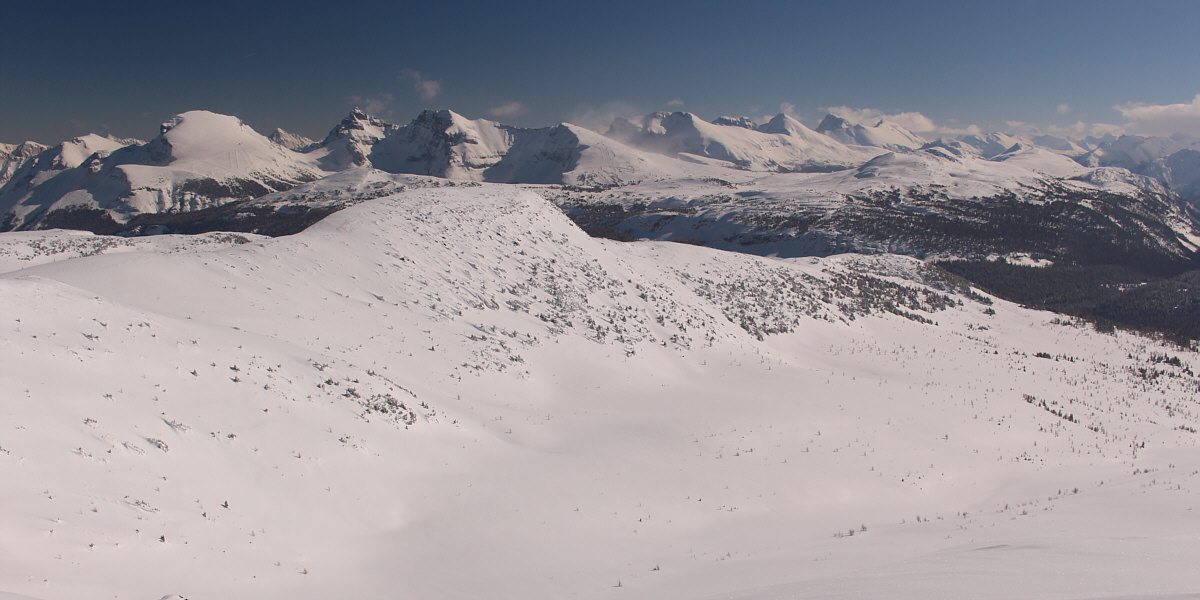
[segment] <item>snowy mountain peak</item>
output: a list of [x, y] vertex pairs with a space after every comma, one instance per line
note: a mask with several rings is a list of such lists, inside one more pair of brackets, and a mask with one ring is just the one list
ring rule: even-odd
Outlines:
[[825, 116], [816, 129], [817, 132], [822, 133], [826, 133], [832, 131], [836, 131], [853, 126], [846, 119], [830, 113]]
[[738, 117], [720, 116], [712, 122], [717, 125], [740, 127], [746, 129], [756, 129], [758, 125], [756, 122], [746, 116]]
[[1085, 141], [1050, 135], [1039, 135], [1031, 137], [1031, 141], [1038, 146], [1052, 151], [1057, 152], [1071, 156], [1077, 156], [1086, 153], [1092, 146]]
[[439, 129], [445, 130], [457, 124], [468, 123], [472, 121], [459, 114], [448, 109], [425, 109], [412, 121], [411, 125], [421, 125]]
[[327, 145], [351, 135], [351, 132], [363, 132], [363, 135], [355, 136], [363, 139], [378, 139], [384, 136], [384, 131], [395, 126], [370, 116], [360, 108], [355, 108], [335, 126], [321, 143]]
[[272, 145], [268, 139], [255, 131], [236, 117], [204, 111], [189, 111], [176, 116], [162, 125], [160, 137], [167, 141], [175, 157], [199, 157], [230, 152], [240, 145], [249, 144], [268, 147]]
[[24, 158], [32, 157], [38, 153], [45, 150], [47, 146], [31, 141], [27, 141], [17, 144], [6, 144], [0, 143], [0, 155], [7, 156], [18, 156]]
[[975, 153], [984, 158], [990, 159], [1007, 152], [1016, 144], [1023, 140], [1015, 136], [1001, 133], [989, 133], [980, 135], [965, 135], [958, 138], [960, 142], [973, 149]]
[[366, 165], [372, 146], [397, 127], [371, 116], [361, 109], [355, 108], [338, 123], [318, 145], [307, 147], [307, 151], [317, 154], [317, 162], [322, 169], [329, 171], [338, 171], [353, 167]]
[[27, 141], [22, 143], [13, 145], [7, 144], [0, 144], [0, 189], [4, 186], [27, 161], [48, 148], [35, 142]]
[[480, 171], [497, 163], [512, 145], [512, 137], [508, 127], [488, 120], [470, 120], [449, 110], [425, 110], [408, 124], [385, 132], [385, 136], [372, 147], [368, 157], [372, 165], [389, 172], [430, 175], [455, 179], [481, 179]]
[[747, 120], [728, 119], [717, 123], [707, 122], [693, 114], [684, 112], [656, 112], [645, 116], [637, 123], [624, 119], [616, 119], [606, 135], [620, 142], [647, 151], [694, 160], [701, 159], [715, 159], [737, 169], [756, 171], [788, 171], [835, 170], [857, 165], [874, 154], [855, 150], [813, 131], [786, 114], [777, 115], [767, 123], [751, 128], [744, 126], [753, 122]]
[[162, 123], [160, 126], [160, 134], [165, 134], [181, 122], [182, 122], [181, 115], [176, 115], [167, 121]]
[[106, 157], [112, 152], [128, 145], [144, 143], [138, 140], [124, 139], [94, 134], [88, 134], [61, 143], [52, 147], [27, 142], [14, 148], [13, 158], [3, 164], [5, 177], [0, 182], [0, 194], [30, 189], [52, 178], [63, 171], [77, 167], [93, 156], [100, 158]]
[[828, 113], [816, 130], [844, 144], [877, 147], [893, 150], [912, 150], [922, 147], [928, 141], [895, 123], [880, 119], [875, 125], [870, 126], [854, 123], [844, 118]]
[[304, 136], [288, 132], [280, 128], [276, 128], [272, 133], [267, 136], [269, 140], [279, 145], [292, 150], [299, 151], [303, 151], [312, 147], [316, 142]]
[[784, 113], [779, 113], [766, 123], [759, 126], [758, 131], [765, 133], [770, 133], [790, 135], [809, 133], [813, 131], [794, 118]]
[[145, 144], [124, 145], [128, 141], [89, 134], [41, 153], [0, 190], [0, 208], [5, 228], [71, 226], [86, 214], [95, 227], [108, 231], [140, 213], [188, 212], [269, 193], [318, 178], [316, 166], [307, 158], [272, 142], [235, 117], [203, 111], [189, 111], [176, 116], [162, 124], [159, 135]]

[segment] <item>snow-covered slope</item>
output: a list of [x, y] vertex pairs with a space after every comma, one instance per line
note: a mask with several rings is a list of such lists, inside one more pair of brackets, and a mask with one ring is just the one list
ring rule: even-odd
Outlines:
[[1047, 135], [1034, 135], [1029, 138], [1037, 147], [1067, 155], [1073, 157], [1081, 156], [1094, 148], [1092, 144], [1084, 140], [1077, 140], [1059, 136]]
[[368, 165], [368, 155], [372, 152], [372, 147], [390, 131], [394, 130], [396, 126], [370, 116], [366, 112], [356, 108], [336, 126], [329, 133], [319, 144], [306, 150], [325, 171], [339, 171], [357, 166]]
[[1046, 150], [1040, 147], [1017, 143], [1005, 152], [992, 157], [992, 161], [1018, 165], [1030, 171], [1057, 178], [1070, 178], [1080, 176], [1090, 170], [1064, 154]]
[[0, 188], [2, 188], [26, 162], [47, 149], [48, 147], [29, 141], [18, 144], [0, 144]]
[[[486, 185], [412, 189], [349, 207], [297, 235], [215, 249], [164, 253], [150, 247], [49, 263], [0, 275], [0, 388], [11, 393], [0, 406], [0, 593], [35, 598], [260, 597], [579, 598], [957, 598], [1158, 596], [1189, 593], [1199, 534], [1191, 491], [1200, 492], [1196, 356], [1123, 335], [1104, 336], [1064, 320], [985, 298], [911, 259], [896, 256], [776, 260], [670, 243], [623, 244], [590, 238], [531, 191]], [[36, 231], [8, 247], [54, 235]]]
[[989, 133], [977, 135], [961, 135], [956, 140], [965, 146], [974, 150], [978, 155], [989, 159], [1007, 152], [1015, 146], [1024, 142], [1028, 145], [1033, 145], [1024, 138], [1002, 133]]
[[984, 257], [1034, 253], [1048, 260], [1087, 263], [1102, 255], [1116, 262], [1143, 251], [1166, 262], [1192, 260], [1200, 239], [1196, 223], [1176, 196], [1155, 182], [1122, 170], [1102, 173], [1081, 167], [1065, 156], [1019, 146], [988, 161], [956, 142], [941, 140], [915, 152], [890, 152], [873, 158], [854, 169], [822, 174], [776, 174], [748, 176], [740, 179], [646, 184], [601, 192], [563, 191], [554, 200], [581, 222], [628, 231], [632, 236], [653, 239], [683, 239], [725, 249], [779, 256], [825, 255], [846, 252], [895, 252], [921, 257]]
[[277, 128], [266, 137], [271, 141], [290, 150], [303, 151], [313, 146], [316, 142], [304, 136], [288, 132], [280, 128]]
[[310, 152], [325, 167], [334, 170], [366, 165], [391, 173], [434, 176], [454, 180], [581, 185], [611, 185], [689, 175], [702, 169], [670, 159], [646, 154], [583, 128], [568, 124], [544, 128], [516, 128], [485, 119], [470, 120], [450, 110], [432, 111], [426, 110], [406, 126], [391, 125], [357, 110], [335, 128], [321, 145]]
[[471, 120], [449, 110], [437, 111], [425, 111], [408, 125], [397, 129], [374, 146], [370, 155], [371, 164], [388, 172], [430, 175], [447, 178], [480, 180], [484, 171], [500, 162], [514, 143], [514, 129], [483, 119]]
[[563, 124], [552, 128], [518, 131], [502, 159], [482, 172], [482, 179], [486, 181], [517, 183], [561, 183], [580, 186], [613, 186], [644, 181], [693, 176], [705, 169], [672, 159], [638, 151], [587, 129], [569, 124]]
[[1156, 160], [1141, 173], [1154, 178], [1166, 184], [1182, 196], [1189, 199], [1200, 208], [1200, 143], [1193, 147], [1179, 150], [1165, 157]]
[[[996, 134], [941, 139], [923, 144], [920, 153], [905, 155], [924, 140], [886, 121], [869, 128], [829, 116], [816, 133], [784, 113], [761, 125], [746, 118], [723, 117], [709, 123], [689, 113], [653, 113], [635, 124], [619, 118], [606, 136], [569, 124], [540, 128], [518, 128], [484, 119], [471, 120], [449, 110], [423, 112], [406, 125], [391, 124], [355, 109], [318, 144], [279, 130], [264, 138], [234, 118], [200, 111], [183, 114], [162, 127], [162, 135], [145, 144], [90, 135], [67, 142], [24, 161], [0, 192], [3, 230], [61, 227], [122, 234], [170, 231], [207, 231], [232, 221], [247, 223], [236, 207], [220, 211], [204, 210], [253, 199], [347, 170], [371, 168], [397, 175], [421, 175], [453, 180], [600, 188], [649, 185], [663, 191], [716, 184], [768, 186], [767, 195], [811, 188], [824, 195], [824, 206], [846, 195], [886, 191], [888, 185], [929, 190], [946, 186], [950, 198], [1018, 194], [1025, 185], [1059, 185], [1050, 180], [1088, 180], [1087, 168], [1077, 167], [1061, 149], [1048, 150], [1025, 138]], [[1190, 196], [1200, 192], [1200, 153], [1180, 150], [1136, 167], [1138, 171]], [[1124, 146], [1107, 143], [1082, 162], [1099, 162], [1105, 151], [1115, 157]], [[901, 154], [885, 159], [895, 177], [881, 177], [877, 159], [890, 148]], [[843, 176], [818, 179], [813, 189], [803, 173], [844, 171]], [[763, 173], [789, 173], [783, 178], [764, 177]], [[1121, 193], [1143, 193], [1133, 186]], [[944, 157], [940, 166], [928, 156]], [[354, 201], [344, 196], [337, 207]], [[267, 217], [255, 213], [255, 223]]]
[[112, 253], [145, 252], [170, 253], [220, 249], [263, 239], [263, 236], [239, 233], [213, 232], [197, 235], [162, 235], [135, 237], [124, 237], [95, 235], [90, 232], [66, 230], [50, 230], [48, 231], [8, 232], [0, 238], [0, 273], [5, 273], [47, 263]]
[[637, 123], [621, 118], [616, 119], [607, 133], [608, 137], [638, 148], [671, 156], [697, 156], [724, 162], [727, 166], [754, 171], [780, 171], [817, 172], [844, 169], [858, 164], [878, 153], [865, 148], [852, 148], [808, 128], [790, 116], [781, 113], [768, 122], [751, 129], [744, 122], [723, 119], [720, 124], [707, 122], [690, 113], [680, 112], [670, 113], [658, 112], [646, 116]]
[[1119, 167], [1154, 178], [1194, 202], [1200, 202], [1200, 138], [1186, 134], [1177, 134], [1169, 137], [1163, 136], [1148, 137], [1125, 135], [1086, 154], [1079, 158], [1081, 163], [1092, 166]]
[[1181, 150], [1189, 149], [1194, 150], [1200, 149], [1200, 138], [1186, 134], [1177, 134], [1173, 136], [1147, 136], [1125, 135], [1090, 152], [1080, 159], [1084, 164], [1095, 166], [1115, 166], [1138, 172], [1157, 160], [1165, 158]]
[[254, 197], [318, 178], [320, 171], [306, 156], [277, 145], [233, 117], [194, 110], [177, 116], [162, 126], [160, 134], [149, 143], [119, 147], [122, 143], [89, 135], [51, 150], [62, 149], [42, 168], [41, 154], [29, 177], [19, 173], [4, 187], [0, 200], [0, 214], [5, 215], [7, 229], [38, 223], [41, 227], [70, 224], [81, 215], [120, 223], [137, 214], [192, 211], [218, 205], [237, 199]]
[[[100, 232], [137, 232], [173, 230], [166, 222], [183, 222], [192, 228], [190, 218], [136, 219], [142, 215], [190, 213], [259, 197], [346, 170], [372, 168], [395, 174], [425, 175], [453, 180], [593, 186], [609, 186], [648, 181], [713, 177], [724, 169], [639, 151], [591, 131], [570, 124], [534, 129], [517, 128], [482, 119], [470, 120], [450, 111], [425, 111], [406, 126], [390, 124], [355, 109], [318, 144], [278, 130], [270, 138], [259, 135], [234, 117], [198, 111], [183, 114], [163, 125], [161, 135], [148, 143], [120, 147], [126, 142], [90, 135], [61, 145], [25, 162], [0, 194], [4, 230], [55, 227], [79, 228]], [[194, 218], [228, 220], [229, 214], [201, 212]]]
[[103, 157], [120, 148], [133, 144], [142, 144], [137, 140], [129, 140], [89, 134], [59, 144], [49, 148], [27, 142], [15, 148], [13, 157], [26, 156], [27, 160], [20, 162], [5, 181], [6, 185], [0, 185], [0, 195], [23, 192], [30, 190], [66, 170], [77, 167], [94, 154]]
[[828, 113], [819, 125], [816, 130], [844, 144], [884, 148], [890, 150], [915, 150], [925, 145], [929, 141], [892, 122], [880, 119], [875, 126], [865, 126]]

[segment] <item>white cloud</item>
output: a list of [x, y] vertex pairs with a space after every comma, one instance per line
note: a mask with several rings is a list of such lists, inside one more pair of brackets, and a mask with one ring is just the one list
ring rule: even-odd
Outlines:
[[958, 127], [939, 125], [931, 119], [919, 112], [905, 112], [889, 114], [877, 109], [867, 108], [856, 108], [845, 106], [825, 107], [821, 109], [855, 123], [871, 126], [875, 125], [879, 120], [887, 120], [918, 134], [950, 135], [977, 134], [981, 133], [981, 129], [977, 126], [972, 124], [965, 127]]
[[684, 101], [680, 99], [673, 99], [665, 104], [669, 107], [680, 107], [684, 105]]
[[[782, 102], [779, 107], [779, 111], [784, 114], [794, 117], [797, 117], [797, 111], [795, 105], [791, 103], [786, 102]], [[768, 116], [764, 116], [763, 120], [768, 120], [772, 117]]]
[[615, 119], [619, 117], [633, 120], [649, 112], [643, 108], [621, 101], [611, 101], [601, 105], [579, 105], [568, 116], [567, 122], [602, 133], [607, 131]]
[[1159, 105], [1140, 103], [1132, 103], [1113, 106], [1129, 121], [1125, 127], [1132, 132], [1156, 135], [1169, 135], [1175, 133], [1188, 133], [1200, 135], [1200, 94], [1197, 94], [1190, 103]]
[[[1111, 124], [1097, 123], [1086, 124], [1086, 135], [1101, 137], [1107, 134], [1111, 134], [1115, 136], [1119, 136], [1125, 134], [1125, 130], [1122, 126]], [[1075, 125], [1084, 124], [1081, 122]]]
[[440, 82], [424, 80], [417, 83], [417, 88], [422, 98], [426, 100], [431, 100], [437, 97], [440, 93]]
[[389, 93], [384, 93], [376, 95], [364, 97], [353, 95], [347, 98], [350, 103], [366, 112], [369, 115], [377, 117], [388, 117], [391, 113], [390, 106], [394, 99], [393, 95]]
[[399, 77], [402, 79], [411, 79], [414, 84], [414, 88], [418, 93], [422, 99], [427, 101], [435, 99], [440, 94], [441, 88], [441, 82], [436, 80], [431, 80], [422, 76], [420, 72], [413, 70], [405, 70]]
[[1068, 104], [1062, 103], [1056, 106], [1055, 110], [1057, 114], [1064, 115], [1068, 114], [1072, 111], [1072, 107]]
[[489, 114], [496, 117], [513, 117], [521, 115], [525, 113], [527, 109], [520, 101], [512, 101], [489, 109]]
[[985, 132], [977, 125], [971, 124], [963, 127], [938, 126], [936, 130], [932, 131], [924, 131], [909, 129], [915, 133], [926, 134], [949, 135], [981, 135]]

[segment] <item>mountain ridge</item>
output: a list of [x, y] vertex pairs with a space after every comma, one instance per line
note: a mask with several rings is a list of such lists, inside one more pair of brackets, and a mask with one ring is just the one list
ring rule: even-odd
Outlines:
[[[1064, 154], [1040, 148], [1027, 138], [991, 134], [938, 139], [911, 150], [844, 144], [826, 134], [856, 132], [876, 144], [885, 122], [868, 129], [833, 116], [820, 134], [783, 113], [762, 124], [734, 117], [709, 123], [690, 113], [652, 113], [638, 124], [618, 118], [608, 136], [568, 124], [529, 130], [443, 111], [424, 111], [406, 125], [395, 125], [355, 109], [320, 141], [291, 150], [254, 131], [234, 117], [192, 111], [167, 122], [151, 142], [120, 147], [120, 141], [93, 137], [45, 151], [24, 164], [54, 167], [22, 171], [0, 191], [5, 229], [62, 227], [129, 235], [231, 231], [275, 235], [292, 234], [332, 213], [395, 189], [443, 182], [494, 182], [535, 187], [591, 233], [625, 239], [683, 240], [750, 254], [792, 256], [893, 252], [930, 260], [1032, 260], [1065, 267], [1132, 266], [1152, 277], [1173, 276], [1195, 264], [1200, 237], [1196, 210], [1160, 180], [1115, 166], [1085, 167]], [[1124, 138], [1123, 145], [1157, 151], [1156, 160], [1188, 150], [1182, 136], [1169, 144]], [[106, 145], [87, 155], [86, 143]], [[1189, 172], [1185, 160], [1171, 174]]]

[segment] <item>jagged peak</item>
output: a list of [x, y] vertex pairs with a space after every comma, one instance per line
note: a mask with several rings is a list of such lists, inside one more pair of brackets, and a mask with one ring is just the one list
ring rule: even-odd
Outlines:
[[918, 149], [926, 152], [947, 152], [958, 157], [962, 157], [968, 154], [978, 154], [973, 148], [969, 149], [966, 144], [959, 140], [951, 138], [942, 137], [932, 141], [928, 142]]
[[339, 124], [335, 129], [339, 128], [350, 129], [362, 129], [367, 126], [384, 126], [388, 124], [384, 121], [369, 114], [361, 108], [355, 107], [350, 112]]
[[[349, 114], [338, 123], [317, 146], [326, 146], [357, 131], [362, 132], [373, 138], [383, 137], [385, 130], [395, 127], [393, 125], [370, 115], [358, 106], [351, 110]], [[368, 130], [376, 130], [369, 133]]]
[[457, 121], [461, 121], [465, 120], [462, 116], [447, 109], [424, 109], [417, 117], [412, 120], [411, 125], [432, 126], [441, 129], [445, 129], [451, 126]]
[[800, 121], [789, 115], [781, 112], [764, 124], [759, 126], [757, 130], [764, 133], [770, 133], [788, 135], [808, 130]]
[[0, 144], [0, 152], [16, 158], [27, 158], [32, 157], [48, 149], [48, 146], [32, 141], [25, 141], [17, 144]]
[[312, 147], [315, 143], [313, 140], [301, 135], [288, 132], [280, 128], [277, 128], [267, 136], [269, 140], [279, 145], [292, 150], [300, 151]]
[[757, 123], [748, 117], [743, 116], [739, 117], [721, 116], [711, 122], [717, 125], [739, 127], [752, 130], [757, 127]]
[[838, 130], [851, 126], [850, 122], [844, 118], [838, 116], [830, 113], [825, 115], [825, 116], [816, 129], [817, 132], [822, 133]]

